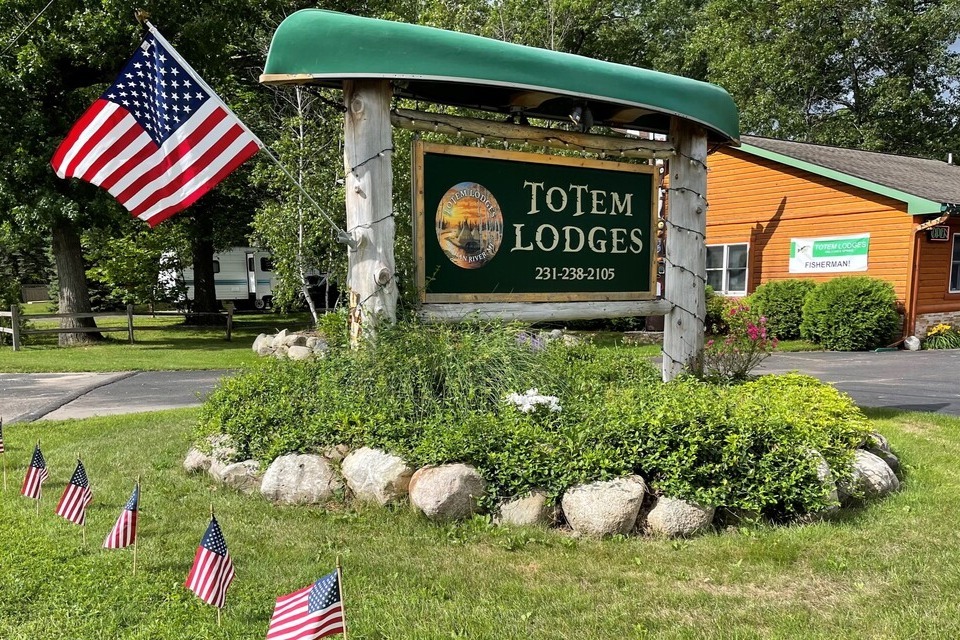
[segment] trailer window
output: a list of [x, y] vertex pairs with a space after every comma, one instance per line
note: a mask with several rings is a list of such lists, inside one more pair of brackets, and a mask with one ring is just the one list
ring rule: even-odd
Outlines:
[[215, 274], [220, 272], [220, 264], [219, 260], [214, 259], [216, 260], [213, 260], [213, 273]]
[[260, 268], [262, 272], [268, 272], [273, 271], [274, 268], [273, 263], [271, 258], [265, 257], [260, 257]]
[[254, 259], [252, 256], [248, 256], [247, 262], [247, 266], [248, 272], [254, 272], [255, 269], [254, 264]]

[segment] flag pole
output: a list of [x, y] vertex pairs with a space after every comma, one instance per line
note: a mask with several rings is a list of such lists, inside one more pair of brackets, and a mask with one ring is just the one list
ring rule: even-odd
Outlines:
[[343, 632], [343, 636], [344, 640], [347, 640], [348, 636], [347, 625], [347, 619], [345, 611], [345, 603], [343, 593], [343, 583], [342, 570], [339, 553], [336, 560], [337, 581], [339, 594], [341, 605], [341, 611], [344, 629]]
[[[135, 528], [134, 535], [133, 548], [133, 576], [136, 576], [137, 560], [137, 546], [139, 535]], [[140, 502], [142, 498], [142, 494], [140, 490], [140, 476], [138, 476], [136, 482], [135, 492], [136, 491], [138, 500], [137, 505], [137, 516], [139, 516], [140, 506]], [[140, 528], [138, 524], [136, 528]]]
[[[82, 545], [86, 548], [86, 535], [85, 512], [85, 506], [84, 508], [84, 513], [83, 524], [81, 525], [82, 537]], [[81, 459], [80, 453], [77, 451], [77, 459], [78, 465], [82, 464]], [[89, 486], [89, 479], [88, 484]]]
[[[36, 504], [36, 514], [39, 518], [40, 508], [40, 503], [42, 495], [42, 482], [40, 482], [38, 488], [38, 492]], [[38, 451], [40, 447], [40, 440], [38, 437], [37, 446]]]
[[[3, 492], [6, 493], [7, 489], [7, 472], [6, 457], [5, 453], [7, 447], [3, 446], [3, 450], [1, 454], [3, 459]], [[1, 415], [0, 417], [0, 445], [3, 445], [3, 430], [2, 432], [3, 424], [3, 420]]]
[[[221, 627], [221, 607], [217, 607], [217, 622], [218, 628]], [[210, 513], [211, 521], [215, 519], [214, 506], [211, 501], [210, 509]]]

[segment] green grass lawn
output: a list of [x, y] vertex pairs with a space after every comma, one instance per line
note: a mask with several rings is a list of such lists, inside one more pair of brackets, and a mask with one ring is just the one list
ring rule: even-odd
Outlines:
[[[58, 348], [56, 335], [26, 335], [26, 345], [18, 352], [13, 351], [9, 341], [0, 345], [0, 371], [15, 373], [60, 372], [94, 372], [140, 370], [177, 370], [234, 368], [254, 362], [257, 357], [250, 348], [258, 333], [274, 333], [281, 329], [306, 329], [310, 324], [309, 313], [283, 314], [262, 313], [235, 315], [231, 342], [227, 341], [224, 327], [201, 328], [184, 326], [180, 316], [135, 317], [135, 343], [130, 345], [125, 332], [104, 333], [104, 341], [95, 345]], [[126, 316], [96, 319], [99, 327], [126, 327]], [[34, 328], [56, 327], [58, 320], [38, 319], [31, 322]]]
[[[355, 639], [545, 639], [948, 638], [960, 637], [959, 605], [960, 509], [960, 420], [932, 414], [871, 412], [875, 428], [886, 434], [908, 468], [902, 492], [837, 521], [808, 526], [730, 530], [682, 541], [633, 538], [602, 541], [574, 540], [558, 532], [492, 528], [480, 519], [457, 525], [432, 525], [404, 510], [394, 512], [373, 508], [280, 508], [214, 485], [204, 476], [188, 476], [180, 469], [196, 416], [195, 409], [170, 412], [9, 426], [5, 432], [8, 487], [0, 498], [0, 636], [10, 640], [144, 638], [264, 638], [275, 596], [298, 589], [331, 570], [342, 555], [349, 634]], [[215, 612], [182, 587], [213, 504], [238, 569], [218, 630]], [[99, 549], [139, 475], [143, 483], [138, 575], [131, 576], [131, 551]], [[88, 515], [86, 546], [79, 528], [52, 514], [54, 506], [73, 469], [77, 452], [83, 456], [95, 496]], [[41, 438], [50, 471], [38, 518], [34, 502], [17, 494], [35, 439]]]

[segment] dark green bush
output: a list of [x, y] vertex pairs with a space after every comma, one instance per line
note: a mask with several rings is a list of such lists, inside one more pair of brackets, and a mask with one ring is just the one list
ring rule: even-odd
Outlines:
[[729, 300], [723, 296], [716, 294], [711, 286], [707, 285], [705, 288], [705, 303], [706, 307], [705, 328], [705, 332], [709, 335], [725, 335], [730, 330], [726, 320], [729, 307]]
[[[493, 500], [540, 488], [557, 498], [569, 485], [639, 473], [656, 491], [716, 506], [756, 510], [779, 519], [821, 507], [825, 496], [816, 479], [816, 461], [809, 450], [820, 450], [840, 477], [867, 430], [864, 418], [848, 397], [813, 379], [797, 375], [766, 377], [736, 387], [715, 386], [687, 377], [663, 385], [657, 369], [632, 349], [602, 349], [587, 345], [568, 348], [558, 344], [532, 349], [519, 328], [477, 325], [464, 328], [410, 326], [381, 333], [378, 344], [355, 352], [334, 348], [325, 359], [304, 363], [269, 360], [221, 383], [202, 408], [198, 436], [227, 432], [238, 442], [240, 456], [268, 461], [290, 451], [318, 452], [337, 444], [374, 446], [399, 454], [415, 466], [456, 462], [473, 464], [490, 483]], [[563, 410], [556, 412], [543, 408], [525, 414], [503, 399], [511, 392], [522, 392], [531, 387], [558, 398]]]
[[892, 286], [889, 282], [869, 277], [840, 277], [820, 284], [810, 291], [805, 299], [801, 332], [803, 338], [817, 343], [830, 350], [845, 351], [864, 351], [887, 345], [895, 340], [901, 326], [901, 321], [896, 307], [897, 299]]
[[800, 338], [800, 328], [805, 295], [816, 286], [812, 280], [788, 279], [768, 282], [760, 285], [750, 297], [748, 303], [752, 309], [767, 318], [766, 326], [771, 335], [782, 341]]

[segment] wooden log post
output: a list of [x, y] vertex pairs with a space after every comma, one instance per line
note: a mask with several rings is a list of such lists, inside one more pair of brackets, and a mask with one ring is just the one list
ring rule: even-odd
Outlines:
[[669, 165], [669, 206], [666, 230], [664, 297], [672, 305], [665, 317], [662, 374], [664, 382], [673, 379], [683, 371], [696, 368], [702, 356], [704, 346], [706, 251], [705, 239], [707, 206], [706, 195], [706, 163], [707, 140], [705, 131], [694, 123], [675, 117], [671, 121], [670, 138], [676, 153]]
[[391, 85], [387, 80], [346, 80], [343, 87], [345, 104], [344, 149], [347, 231], [357, 245], [348, 249], [348, 276], [351, 342], [356, 346], [361, 336], [374, 340], [378, 322], [396, 322], [397, 289], [394, 258], [395, 224], [392, 197], [392, 135], [390, 115]]
[[14, 351], [19, 351], [21, 347], [20, 319], [19, 314], [19, 306], [15, 303], [10, 306], [11, 317], [12, 341], [12, 347]]

